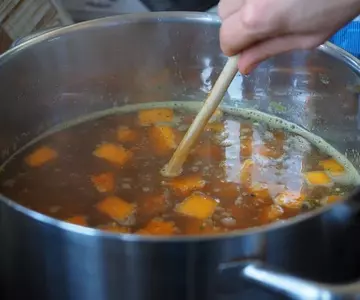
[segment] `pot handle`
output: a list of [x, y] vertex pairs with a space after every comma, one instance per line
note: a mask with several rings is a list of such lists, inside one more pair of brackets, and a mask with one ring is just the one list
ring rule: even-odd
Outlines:
[[220, 265], [220, 272], [233, 272], [235, 268], [239, 277], [266, 289], [271, 292], [284, 295], [290, 299], [307, 300], [333, 300], [344, 299], [348, 300], [353, 299], [358, 299], [357, 296], [360, 292], [360, 282], [355, 282], [344, 285], [330, 285], [302, 279], [296, 277], [288, 274], [280, 270], [275, 269], [258, 260], [248, 260], [244, 261], [227, 263]]

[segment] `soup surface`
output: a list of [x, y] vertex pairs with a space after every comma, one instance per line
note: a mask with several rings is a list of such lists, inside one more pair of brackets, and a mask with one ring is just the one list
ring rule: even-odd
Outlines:
[[335, 150], [328, 146], [324, 147], [296, 133], [295, 127], [273, 126], [276, 122], [254, 117], [246, 118], [230, 111], [218, 111], [213, 117], [184, 166], [181, 176], [169, 179], [161, 176], [160, 171], [168, 161], [196, 114], [196, 110], [174, 105], [170, 107], [148, 107], [139, 110], [136, 106], [125, 111], [80, 121], [43, 137], [15, 156], [5, 165], [0, 175], [1, 189], [2, 194], [31, 209], [52, 217], [76, 224], [114, 232], [150, 235], [186, 235], [219, 233], [259, 226], [292, 217], [301, 213], [338, 200], [343, 195], [353, 189], [357, 179], [346, 160], [341, 158]]

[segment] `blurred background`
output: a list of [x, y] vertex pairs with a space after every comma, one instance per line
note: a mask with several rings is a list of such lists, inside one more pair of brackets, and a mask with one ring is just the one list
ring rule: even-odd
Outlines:
[[[199, 11], [216, 13], [219, 0], [0, 0], [0, 53], [8, 49], [12, 42], [31, 33], [45, 29], [108, 16], [130, 13], [153, 11]], [[343, 28], [329, 40], [360, 59], [360, 16]]]
[[203, 11], [216, 12], [216, 7], [219, 0], [0, 0], [0, 53], [5, 51], [16, 40], [32, 33], [45, 29], [108, 16], [129, 13], [153, 11]]

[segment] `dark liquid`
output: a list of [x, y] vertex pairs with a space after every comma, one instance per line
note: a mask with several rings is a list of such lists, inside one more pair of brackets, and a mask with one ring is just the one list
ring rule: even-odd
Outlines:
[[[181, 178], [192, 175], [199, 175], [207, 185], [181, 194], [166, 183], [170, 180], [160, 175], [160, 171], [172, 155], [173, 150], [160, 154], [156, 150], [157, 145], [148, 137], [152, 126], [139, 126], [137, 112], [118, 115], [112, 115], [83, 123], [53, 134], [27, 149], [8, 164], [0, 176], [2, 194], [27, 207], [49, 216], [63, 220], [76, 216], [86, 217], [87, 226], [96, 227], [112, 224], [119, 224], [131, 232], [136, 232], [145, 227], [151, 220], [170, 221], [174, 224], [174, 234], [191, 234], [214, 233], [235, 230], [264, 225], [282, 219], [286, 219], [327, 203], [329, 195], [334, 198], [342, 195], [354, 187], [333, 182], [325, 184], [308, 184], [304, 178], [305, 173], [311, 171], [322, 171], [319, 162], [330, 158], [301, 137], [285, 131], [270, 129], [267, 125], [225, 115], [212, 127], [205, 131], [185, 164]], [[196, 190], [210, 197], [217, 202], [217, 206], [207, 218], [198, 218], [177, 212], [175, 208]], [[135, 203], [136, 207], [130, 218], [119, 221], [96, 209], [96, 205], [105, 198], [114, 194], [129, 203]], [[93, 151], [103, 143], [121, 144], [132, 153], [132, 157], [123, 167], [94, 156]], [[57, 152], [58, 157], [38, 167], [30, 167], [25, 162], [27, 156], [44, 144]], [[174, 114], [177, 121], [169, 122], [176, 134], [176, 141], [179, 142], [195, 115], [177, 109]], [[115, 176], [115, 190], [107, 193], [100, 193], [94, 186], [90, 176], [110, 172]], [[284, 192], [288, 192], [304, 195], [300, 205], [293, 207], [289, 205], [277, 205], [276, 199]], [[119, 143], [117, 139], [117, 130], [121, 125], [136, 131], [137, 136], [136, 141]], [[241, 171], [244, 164], [250, 158], [256, 165], [248, 175], [245, 183], [241, 178]], [[150, 200], [161, 195], [165, 201], [160, 204]], [[282, 212], [274, 216], [273, 211], [278, 209]], [[224, 129], [216, 129], [222, 124]]]

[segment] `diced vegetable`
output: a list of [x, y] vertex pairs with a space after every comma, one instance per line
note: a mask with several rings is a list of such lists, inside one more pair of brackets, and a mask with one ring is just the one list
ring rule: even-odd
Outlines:
[[312, 171], [304, 174], [305, 178], [309, 184], [314, 185], [328, 185], [332, 183], [332, 182], [330, 178], [325, 172], [321, 171]]
[[293, 209], [300, 209], [302, 206], [305, 199], [304, 195], [300, 193], [286, 191], [282, 193], [281, 193], [275, 197], [274, 201], [276, 204], [286, 208]]
[[199, 192], [194, 192], [181, 203], [177, 206], [175, 210], [179, 213], [188, 216], [203, 220], [211, 217], [214, 212], [217, 205], [217, 202], [211, 197]]
[[186, 176], [178, 177], [168, 181], [169, 182], [164, 182], [164, 185], [169, 186], [170, 186], [172, 190], [178, 194], [186, 195], [193, 191], [202, 189], [205, 187], [206, 183], [202, 178], [200, 175], [190, 175]]
[[53, 149], [47, 146], [42, 146], [34, 151], [29, 155], [26, 157], [25, 161], [29, 166], [34, 167], [39, 167], [50, 161], [54, 160], [58, 157], [58, 153]]
[[118, 128], [117, 133], [117, 140], [123, 143], [130, 142], [136, 142], [139, 138], [139, 133], [135, 129], [131, 129], [127, 127], [122, 126]]
[[110, 232], [117, 233], [130, 233], [130, 229], [126, 227], [120, 226], [114, 223], [112, 224], [98, 226], [98, 229]]
[[282, 207], [278, 205], [274, 204], [271, 205], [266, 207], [265, 207], [262, 212], [260, 217], [263, 222], [272, 222], [279, 218], [283, 215], [284, 211]]
[[78, 215], [80, 216], [74, 216], [65, 220], [66, 222], [81, 226], [88, 226], [88, 224], [86, 218], [84, 216]]
[[107, 215], [111, 218], [118, 221], [122, 221], [126, 219], [131, 216], [134, 212], [135, 208], [135, 204], [129, 203], [118, 197], [112, 196], [106, 198], [100, 202], [96, 205], [97, 210]]
[[261, 145], [257, 150], [258, 154], [259, 154], [264, 157], [276, 159], [280, 158], [280, 157], [284, 154], [283, 149], [280, 149], [277, 147], [270, 146], [270, 147], [266, 145]]
[[217, 133], [220, 133], [224, 131], [224, 124], [222, 123], [208, 123], [205, 128], [205, 131], [209, 131]]
[[241, 141], [240, 148], [240, 155], [243, 157], [249, 157], [252, 155], [253, 151], [253, 128], [252, 124], [241, 124], [240, 135], [240, 143]]
[[149, 129], [149, 137], [152, 147], [158, 156], [159, 155], [165, 155], [177, 148], [177, 139], [175, 129], [171, 127], [167, 126], [155, 126], [150, 128]]
[[269, 191], [268, 185], [263, 183], [255, 183], [249, 188], [251, 195], [257, 198], [266, 199], [271, 198]]
[[324, 170], [330, 172], [328, 173], [334, 176], [338, 176], [343, 174], [345, 170], [343, 166], [340, 164], [334, 159], [329, 159], [321, 161], [320, 160], [319, 164]]
[[171, 235], [175, 233], [176, 228], [174, 222], [164, 221], [154, 219], [148, 223], [145, 227], [137, 232], [138, 234], [147, 235]]
[[243, 157], [248, 157], [252, 155], [253, 151], [253, 143], [252, 138], [241, 139], [240, 151], [240, 155]]
[[165, 122], [170, 122], [173, 120], [174, 114], [173, 110], [168, 108], [154, 108], [156, 109], [143, 110], [139, 111], [138, 116], [139, 121], [140, 125], [144, 126]]
[[327, 197], [327, 203], [330, 204], [338, 201], [341, 200], [342, 197], [338, 195], [331, 195]]
[[105, 173], [104, 173], [97, 175], [95, 175], [91, 176], [91, 180], [97, 190], [102, 193], [108, 192], [112, 192], [114, 190], [115, 186], [115, 177], [113, 173], [109, 172]]
[[240, 183], [246, 186], [250, 184], [252, 180], [252, 173], [254, 166], [255, 165], [253, 160], [252, 159], [248, 159], [243, 162], [243, 163], [240, 170]]
[[122, 146], [108, 143], [106, 143], [97, 147], [97, 148], [93, 153], [96, 157], [104, 159], [108, 161], [117, 165], [122, 166], [124, 165], [132, 158], [133, 154], [132, 152], [126, 149]]

